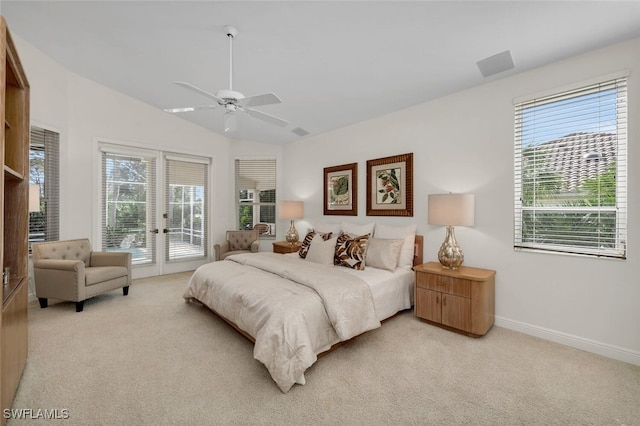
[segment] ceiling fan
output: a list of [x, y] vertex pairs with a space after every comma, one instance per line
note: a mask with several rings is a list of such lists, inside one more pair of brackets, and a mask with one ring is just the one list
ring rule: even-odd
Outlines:
[[236, 112], [241, 111], [250, 116], [281, 127], [286, 127], [289, 123], [285, 120], [258, 110], [253, 109], [253, 107], [281, 103], [281, 99], [273, 93], [267, 93], [246, 97], [240, 92], [233, 90], [233, 38], [237, 36], [238, 32], [233, 26], [225, 26], [224, 30], [229, 39], [230, 52], [229, 89], [219, 90], [214, 94], [197, 87], [189, 83], [178, 81], [174, 81], [173, 83], [194, 92], [214, 100], [215, 104], [177, 108], [168, 108], [163, 110], [170, 113], [177, 113], [190, 112], [203, 109], [212, 109], [218, 106], [225, 108], [224, 123], [224, 128], [225, 132], [231, 132], [235, 131], [237, 127]]

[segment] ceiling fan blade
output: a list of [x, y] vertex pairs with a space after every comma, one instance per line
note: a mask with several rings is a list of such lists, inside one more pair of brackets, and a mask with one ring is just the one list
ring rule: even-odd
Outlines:
[[167, 108], [163, 110], [166, 112], [171, 113], [175, 113], [192, 112], [197, 110], [208, 109], [213, 109], [217, 106], [215, 105], [204, 105], [200, 106], [185, 107], [171, 108]]
[[277, 104], [282, 102], [278, 96], [273, 93], [266, 93], [263, 94], [242, 98], [238, 100], [238, 104], [245, 107], [253, 107], [273, 104]]
[[281, 127], [285, 127], [289, 124], [288, 121], [282, 119], [272, 115], [257, 110], [247, 109], [245, 111], [249, 116], [257, 118], [264, 121]]
[[174, 81], [173, 83], [194, 92], [210, 98], [215, 100], [219, 103], [223, 103], [224, 101], [220, 98], [216, 96], [216, 95], [199, 88], [189, 83], [178, 81]]

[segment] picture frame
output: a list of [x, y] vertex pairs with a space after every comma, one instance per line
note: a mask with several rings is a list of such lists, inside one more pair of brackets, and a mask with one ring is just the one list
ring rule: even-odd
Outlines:
[[367, 161], [367, 216], [413, 216], [413, 153], [409, 153], [376, 159]]
[[334, 215], [357, 216], [357, 163], [351, 163], [342, 165], [324, 168], [324, 215]]

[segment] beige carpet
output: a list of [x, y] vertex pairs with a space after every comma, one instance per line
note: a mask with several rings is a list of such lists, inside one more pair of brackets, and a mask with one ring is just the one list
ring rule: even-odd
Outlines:
[[[481, 339], [473, 339], [434, 327], [416, 319], [409, 311], [386, 322], [383, 327], [361, 336], [321, 359], [306, 372], [307, 385], [295, 385], [288, 394], [281, 393], [262, 364], [252, 358], [252, 344], [205, 308], [184, 302], [181, 295], [190, 273], [134, 281], [127, 298], [119, 290], [87, 301], [83, 313], [76, 313], [74, 303], [51, 303], [48, 309], [40, 309], [35, 302], [30, 306], [29, 357], [13, 408], [59, 410], [70, 418], [56, 421], [62, 425], [81, 425], [326, 424], [369, 424], [590, 425], [640, 425], [640, 367], [627, 364], [497, 327]], [[33, 420], [9, 420], [9, 425], [43, 422]]]

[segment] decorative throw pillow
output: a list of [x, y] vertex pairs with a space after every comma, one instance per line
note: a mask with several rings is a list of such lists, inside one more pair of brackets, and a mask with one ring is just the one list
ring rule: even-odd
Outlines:
[[306, 256], [306, 260], [317, 263], [331, 265], [334, 261], [334, 255], [337, 239], [338, 237], [331, 238], [325, 241], [323, 236], [317, 233], [313, 238]]
[[320, 235], [324, 241], [329, 240], [333, 234], [329, 233], [320, 233], [313, 231], [309, 231], [303, 240], [300, 248], [298, 253], [301, 258], [306, 258], [311, 244], [312, 240], [316, 234]]
[[365, 270], [365, 254], [367, 243], [369, 238], [369, 234], [353, 237], [352, 237], [342, 231], [337, 238], [337, 241], [335, 246], [334, 265], [343, 266], [358, 270]]
[[378, 224], [376, 227], [374, 236], [375, 238], [396, 239], [404, 238], [404, 242], [398, 262], [398, 267], [410, 270], [413, 266], [415, 236], [417, 228], [416, 224], [401, 226], [394, 226]]
[[391, 239], [369, 238], [367, 246], [367, 250], [365, 258], [367, 267], [368, 266], [374, 267], [391, 271], [395, 271], [398, 265], [399, 256], [404, 243], [404, 239]]

